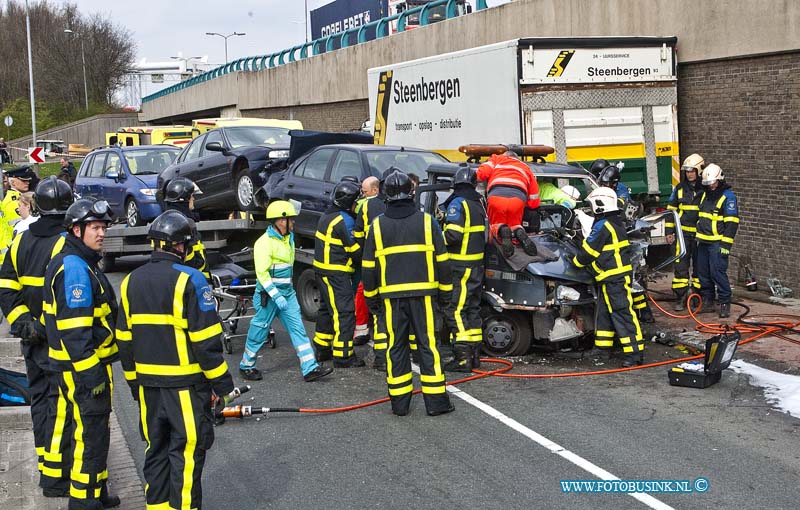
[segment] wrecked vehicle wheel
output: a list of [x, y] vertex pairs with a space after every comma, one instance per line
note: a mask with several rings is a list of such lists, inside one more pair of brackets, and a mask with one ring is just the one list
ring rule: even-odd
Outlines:
[[517, 311], [507, 311], [501, 315], [496, 313], [484, 319], [483, 342], [482, 346], [485, 353], [490, 356], [518, 356], [527, 354], [531, 341], [531, 329], [527, 315]]

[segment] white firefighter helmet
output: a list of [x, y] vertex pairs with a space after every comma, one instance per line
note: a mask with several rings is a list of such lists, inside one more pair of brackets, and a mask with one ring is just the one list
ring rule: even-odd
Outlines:
[[579, 190], [575, 187], [571, 185], [567, 185], [560, 187], [561, 191], [567, 195], [572, 199], [576, 201], [580, 199], [580, 194]]
[[587, 196], [586, 200], [590, 205], [594, 214], [601, 214], [614, 211], [618, 211], [618, 198], [614, 190], [606, 187], [598, 187]]
[[717, 165], [712, 163], [705, 167], [702, 178], [702, 184], [706, 186], [713, 184], [714, 182], [724, 180], [723, 170]]
[[686, 158], [683, 163], [681, 167], [681, 171], [688, 171], [695, 170], [700, 176], [704, 167], [705, 163], [704, 158], [698, 154], [694, 153]]

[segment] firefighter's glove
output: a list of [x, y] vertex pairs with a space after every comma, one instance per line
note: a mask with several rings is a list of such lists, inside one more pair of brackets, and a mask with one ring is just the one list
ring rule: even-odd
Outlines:
[[47, 338], [41, 335], [34, 320], [26, 320], [20, 324], [18, 329], [20, 338], [26, 343], [30, 345], [37, 345], [45, 342]]
[[383, 316], [385, 312], [382, 299], [376, 298], [366, 298], [366, 302], [370, 313], [375, 316]]
[[288, 306], [288, 302], [285, 297], [281, 296], [283, 295], [278, 294], [277, 296], [273, 298], [274, 301], [277, 307], [280, 311], [282, 311], [286, 310]]
[[230, 395], [225, 395], [221, 397], [215, 395], [212, 400], [213, 404], [213, 411], [215, 417], [221, 417], [224, 409], [231, 400]]
[[440, 291], [438, 294], [438, 303], [441, 309], [442, 310], [446, 310], [450, 302], [452, 292], [448, 292]]
[[91, 389], [92, 395], [92, 396], [96, 398], [102, 395], [103, 393], [106, 389], [106, 384], [107, 383], [103, 382]]
[[727, 258], [730, 254], [730, 250], [727, 248], [723, 248], [725, 247], [721, 248], [720, 249], [720, 253], [723, 257]]
[[140, 398], [139, 393], [139, 384], [137, 383], [130, 383], [129, 385], [132, 397], [134, 401], [139, 402]]

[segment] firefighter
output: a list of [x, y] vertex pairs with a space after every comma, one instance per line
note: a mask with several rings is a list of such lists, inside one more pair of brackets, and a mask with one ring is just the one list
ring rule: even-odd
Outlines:
[[[382, 183], [377, 177], [369, 176], [362, 183], [362, 191], [364, 198], [356, 212], [356, 222], [353, 234], [355, 238], [362, 246], [374, 219], [385, 212], [386, 208], [385, 196], [382, 192]], [[388, 347], [384, 317], [368, 314], [372, 319], [370, 335], [372, 339], [374, 356], [373, 369], [385, 371], [386, 367], [386, 351]], [[358, 291], [363, 299], [363, 280], [359, 285]], [[357, 308], [356, 315], [358, 328], [358, 296], [356, 297]], [[389, 168], [394, 171], [394, 167]]]
[[453, 192], [443, 205], [446, 211], [444, 227], [444, 237], [452, 270], [453, 291], [446, 313], [447, 322], [455, 338], [455, 358], [444, 367], [446, 371], [467, 373], [480, 366], [480, 345], [483, 339], [480, 307], [484, 273], [484, 254], [487, 230], [487, 218], [481, 196], [475, 189], [477, 179], [474, 171], [467, 167], [458, 169], [453, 178]]
[[178, 177], [167, 184], [164, 196], [165, 210], [177, 210], [190, 219], [193, 231], [193, 239], [188, 243], [184, 264], [200, 271], [207, 280], [211, 281], [210, 270], [207, 266], [205, 248], [194, 223], [200, 220], [194, 209], [195, 196], [203, 193], [194, 182], [184, 177]]
[[73, 416], [74, 427], [69, 510], [92, 510], [115, 507], [121, 503], [118, 497], [109, 495], [107, 487], [107, 459], [110, 437], [109, 418], [112, 405], [113, 380], [111, 364], [118, 359], [118, 349], [114, 335], [117, 306], [114, 291], [104, 274], [97, 267], [107, 228], [113, 217], [108, 202], [82, 199], [73, 203], [67, 210], [64, 222], [68, 230], [63, 250], [49, 262], [44, 279], [44, 298], [43, 309], [49, 347], [49, 362], [52, 369], [58, 373], [60, 391], [67, 396], [66, 414]]
[[525, 208], [535, 209], [539, 207], [540, 200], [537, 180], [528, 165], [521, 161], [513, 151], [508, 151], [501, 155], [493, 155], [477, 169], [477, 177], [478, 181], [487, 181], [488, 207], [488, 217], [492, 236], [500, 245], [503, 256], [508, 258], [514, 254], [513, 236], [521, 245], [528, 256], [536, 255], [537, 251], [536, 246], [528, 236], [522, 225]]
[[14, 226], [20, 219], [18, 208], [18, 201], [21, 194], [28, 191], [37, 184], [37, 179], [33, 170], [30, 166], [26, 165], [5, 171], [4, 175], [8, 178], [9, 188], [0, 203], [0, 216], [2, 216], [2, 220], [0, 220], [0, 264], [3, 261], [13, 238], [13, 232]]
[[588, 267], [594, 273], [598, 288], [595, 340], [595, 346], [589, 354], [605, 356], [614, 343], [615, 336], [621, 345], [625, 356], [623, 366], [628, 367], [642, 364], [644, 346], [643, 337], [639, 322], [633, 308], [631, 285], [631, 274], [632, 268], [627, 235], [624, 221], [620, 214], [617, 197], [613, 191], [604, 187], [598, 187], [587, 198], [595, 217], [591, 233], [583, 242], [572, 262], [579, 268]]
[[[696, 226], [698, 218], [700, 200], [703, 192], [700, 176], [704, 165], [704, 159], [699, 154], [692, 154], [685, 159], [680, 171], [680, 181], [673, 190], [669, 202], [668, 209], [676, 211], [678, 215], [686, 249], [685, 255], [675, 261], [672, 288], [677, 300], [673, 308], [677, 311], [684, 311], [690, 289], [695, 292], [701, 287], [697, 271], [697, 257]], [[675, 243], [675, 223], [669, 222], [666, 226], [667, 240], [671, 243]]]
[[70, 443], [69, 428], [71, 417], [66, 414], [66, 395], [59, 390], [58, 381], [49, 365], [47, 336], [40, 322], [42, 311], [42, 286], [48, 262], [60, 252], [65, 242], [64, 215], [73, 201], [72, 191], [68, 184], [51, 175], [36, 187], [35, 198], [41, 218], [26, 231], [15, 237], [0, 270], [0, 307], [9, 321], [12, 334], [21, 338], [31, 401], [31, 415], [40, 476], [39, 484], [46, 497], [66, 497], [69, 493], [69, 465], [67, 455]]
[[442, 308], [447, 306], [452, 288], [450, 267], [442, 233], [433, 217], [418, 210], [414, 204], [411, 179], [404, 172], [395, 171], [385, 178], [384, 189], [388, 202], [386, 212], [374, 220], [366, 239], [362, 264], [365, 294], [371, 314], [385, 317], [388, 337], [387, 364], [388, 391], [394, 414], [402, 416], [408, 414], [413, 390], [409, 342], [410, 331], [415, 333], [419, 351], [421, 388], [427, 413], [432, 416], [450, 412], [454, 409], [446, 392], [445, 379], [436, 345], [435, 328], [435, 302]]
[[355, 326], [355, 316], [353, 284], [353, 275], [361, 257], [361, 246], [357, 243], [352, 234], [355, 223], [354, 210], [356, 201], [360, 193], [360, 186], [352, 182], [342, 181], [336, 185], [333, 191], [332, 206], [320, 217], [315, 237], [315, 253], [313, 265], [315, 270], [317, 285], [320, 290], [320, 309], [317, 317], [314, 343], [319, 361], [325, 361], [333, 358], [334, 368], [349, 368], [365, 366], [365, 362], [356, 355], [353, 346], [353, 337]]
[[739, 224], [737, 197], [724, 180], [722, 169], [717, 164], [709, 164], [703, 171], [702, 183], [705, 188], [700, 200], [696, 235], [697, 243], [697, 266], [701, 286], [700, 291], [703, 301], [702, 313], [713, 312], [715, 296], [719, 303], [719, 318], [728, 318], [730, 313], [731, 289], [727, 274], [729, 256]]
[[[618, 198], [618, 205], [620, 210], [624, 211], [627, 205], [631, 200], [630, 188], [624, 184], [620, 182], [620, 168], [616, 165], [609, 165], [601, 171], [598, 180], [598, 185], [614, 190]], [[655, 319], [646, 297], [646, 292], [647, 288], [643, 273], [638, 272], [636, 280], [632, 287], [634, 308], [641, 322], [654, 323]], [[625, 217], [623, 212], [623, 221]]]
[[292, 276], [295, 253], [293, 230], [297, 211], [289, 201], [275, 201], [267, 206], [266, 217], [271, 223], [266, 231], [256, 242], [254, 248], [254, 258], [257, 280], [253, 303], [255, 313], [250, 322], [244, 353], [239, 367], [241, 376], [249, 380], [260, 380], [264, 377], [255, 366], [258, 352], [267, 339], [272, 321], [277, 316], [287, 330], [300, 362], [303, 379], [307, 382], [312, 382], [331, 373], [332, 369], [318, 364], [311, 342], [307, 337], [295, 291], [292, 285]]
[[[361, 182], [361, 198], [357, 201], [356, 212], [356, 221], [352, 236], [362, 245], [372, 219], [385, 211], [384, 197], [380, 193], [380, 180], [374, 176], [369, 176]], [[370, 316], [363, 294], [363, 283], [360, 277], [356, 291], [355, 307], [356, 311], [356, 324], [354, 346], [363, 345], [368, 342], [371, 335], [369, 330]], [[385, 333], [382, 340], [383, 350], [385, 350]], [[378, 358], [376, 354], [376, 364]]]
[[209, 283], [199, 271], [182, 263], [194, 236], [191, 220], [178, 211], [168, 210], [157, 217], [150, 226], [148, 234], [154, 249], [150, 261], [125, 277], [120, 288], [121, 299], [117, 321], [117, 337], [124, 374], [134, 399], [139, 402], [141, 432], [147, 444], [143, 470], [146, 486], [145, 492], [147, 508], [198, 509], [202, 507], [201, 479], [206, 454], [214, 440], [212, 401], [218, 410], [228, 402], [228, 395], [235, 388], [227, 364], [223, 358], [220, 337], [223, 330], [216, 311], [216, 303]]

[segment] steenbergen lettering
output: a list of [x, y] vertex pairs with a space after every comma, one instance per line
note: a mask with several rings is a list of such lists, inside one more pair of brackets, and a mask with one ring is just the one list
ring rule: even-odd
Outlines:
[[460, 97], [460, 82], [458, 78], [452, 79], [445, 79], [434, 81], [426, 81], [424, 77], [420, 77], [420, 82], [408, 85], [399, 80], [395, 81], [393, 87], [393, 100], [395, 104], [408, 103], [412, 103], [420, 101], [439, 101], [441, 105], [445, 105], [448, 100]]

